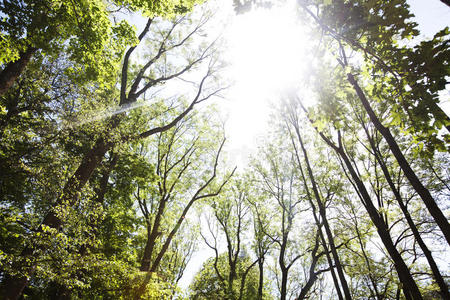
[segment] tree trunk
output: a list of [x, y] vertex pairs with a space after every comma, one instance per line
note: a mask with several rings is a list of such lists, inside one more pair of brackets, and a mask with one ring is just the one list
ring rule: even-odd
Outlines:
[[[292, 142], [295, 152], [300, 171], [301, 177], [303, 181], [305, 188], [307, 197], [312, 209], [313, 216], [316, 224], [319, 236], [323, 246], [332, 277], [333, 282], [336, 290], [337, 295], [339, 300], [343, 300], [343, 298], [337, 277], [334, 271], [334, 267], [333, 262], [330, 256], [327, 245], [326, 240], [321, 229], [322, 225], [320, 222], [316, 212], [317, 210], [312, 198], [305, 175], [303, 170], [301, 161], [298, 152], [297, 148], [294, 141], [292, 137], [291, 138]], [[300, 130], [299, 132], [298, 124], [294, 115], [291, 115], [292, 119], [291, 120], [297, 135], [297, 137], [301, 139]], [[292, 110], [291, 113], [295, 113]]]
[[16, 80], [20, 75], [28, 64], [30, 60], [33, 55], [37, 50], [37, 48], [29, 47], [26, 51], [19, 54], [19, 59], [13, 62], [9, 62], [0, 74], [0, 96], [7, 92], [9, 88], [13, 85]]
[[[321, 227], [322, 225], [319, 220], [316, 213], [316, 208], [312, 200], [311, 196], [309, 192], [309, 189], [307, 189], [307, 193], [308, 199], [312, 208], [313, 214], [317, 228], [321, 243], [325, 253], [330, 270], [330, 271], [337, 295], [339, 300], [343, 300], [343, 296], [341, 291], [337, 277], [334, 270], [334, 265], [327, 246], [326, 240], [322, 231]], [[304, 176], [303, 172], [300, 165], [300, 167], [303, 179], [304, 180], [306, 185], [306, 180]]]
[[377, 231], [387, 251], [392, 259], [403, 289], [406, 299], [421, 300], [423, 299], [421, 294], [406, 264], [400, 254], [395, 247], [386, 224], [375, 207], [365, 186], [354, 169], [350, 161], [341, 144], [341, 140], [340, 133], [338, 133], [339, 142], [339, 146], [337, 146], [333, 143], [321, 133], [319, 133], [322, 138], [329, 146], [333, 148], [338, 155], [342, 158], [352, 178], [355, 183], [364, 205], [373, 223], [377, 229]]
[[439, 270], [430, 250], [429, 250], [421, 236], [415, 224], [404, 203], [399, 191], [395, 185], [392, 179], [385, 163], [381, 160], [381, 155], [378, 149], [375, 145], [373, 138], [369, 136], [369, 134], [366, 128], [364, 128], [375, 157], [378, 162], [387, 181], [400, 207], [415, 238], [423, 252], [428, 262], [433, 273], [433, 275], [440, 288], [442, 297], [445, 299], [450, 299], [450, 294], [447, 286]]
[[281, 291], [280, 300], [286, 300], [287, 294], [287, 286], [288, 270], [285, 268], [283, 268], [282, 271], [281, 289]]
[[147, 241], [144, 250], [143, 256], [141, 262], [140, 271], [149, 271], [151, 263], [151, 258], [153, 250], [153, 247], [155, 239], [153, 239], [151, 234], [150, 232], [150, 228], [148, 228], [147, 231]]
[[142, 260], [141, 259], [141, 264], [140, 271], [149, 271], [151, 264], [151, 259], [156, 241], [156, 240], [160, 234], [160, 227], [161, 219], [164, 213], [167, 201], [166, 195], [162, 194], [157, 213], [155, 217], [155, 220], [152, 225], [149, 222], [147, 225], [147, 239]]
[[310, 276], [307, 282], [304, 287], [303, 286], [299, 295], [296, 299], [299, 300], [307, 299], [306, 297], [308, 293], [314, 284], [318, 277], [316, 274], [316, 273], [313, 272]]
[[259, 274], [258, 291], [257, 296], [257, 300], [262, 300], [263, 293], [264, 275], [264, 265], [263, 267], [264, 262], [261, 258], [258, 260]]
[[380, 121], [373, 110], [365, 95], [352, 74], [348, 73], [347, 76], [348, 80], [355, 90], [362, 104], [375, 128], [382, 134], [395, 158], [414, 189], [419, 195], [430, 213], [443, 233], [449, 245], [450, 245], [450, 225], [443, 213], [436, 203], [428, 190], [421, 182], [407, 161], [390, 131], [389, 128], [385, 127]]
[[312, 259], [309, 270], [309, 278], [305, 285], [303, 286], [299, 295], [296, 300], [301, 300], [306, 299], [306, 297], [308, 293], [318, 278], [318, 273], [315, 272], [315, 268], [320, 256], [321, 255], [317, 255], [317, 252], [319, 248], [319, 232], [318, 230], [316, 236], [315, 241], [315, 245], [311, 253]]
[[308, 155], [303, 143], [300, 132], [298, 126], [295, 129], [301, 146], [310, 180], [311, 182], [314, 195], [319, 208], [319, 214], [321, 215], [323, 224], [327, 235], [330, 247], [335, 263], [336, 267], [340, 280], [343, 291], [344, 291], [345, 299], [348, 300], [352, 299], [350, 292], [344, 273], [342, 265], [340, 261], [334, 241], [334, 238], [329, 225], [324, 204], [322, 202], [318, 189], [316, 181], [309, 162]]
[[372, 274], [374, 274], [373, 273], [369, 259], [366, 253], [365, 247], [363, 241], [362, 236], [360, 232], [358, 222], [358, 218], [352, 206], [352, 212], [354, 216], [355, 225], [355, 229], [363, 257], [366, 264], [369, 278], [375, 293], [376, 297], [377, 300], [383, 300], [384, 297], [381, 296], [378, 290], [377, 284]]

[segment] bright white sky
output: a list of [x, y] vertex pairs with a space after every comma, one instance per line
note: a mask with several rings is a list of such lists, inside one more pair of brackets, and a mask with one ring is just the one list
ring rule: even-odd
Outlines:
[[[295, 87], [296, 79], [300, 77], [304, 63], [303, 54], [304, 45], [308, 42], [303, 38], [301, 26], [297, 23], [294, 13], [293, 5], [295, 1], [288, 1], [288, 5], [270, 10], [263, 9], [237, 16], [232, 16], [232, 0], [216, 1], [220, 3], [223, 20], [228, 19], [230, 24], [226, 25], [225, 34], [229, 48], [224, 55], [231, 65], [228, 70], [227, 76], [234, 80], [235, 84], [229, 90], [226, 99], [220, 106], [222, 111], [226, 116], [226, 133], [228, 137], [228, 148], [233, 163], [244, 166], [248, 156], [255, 148], [258, 135], [262, 135], [267, 130], [270, 111], [270, 101], [277, 99], [278, 92]], [[450, 9], [438, 0], [409, 0], [412, 11], [416, 16], [416, 20], [423, 35], [429, 37], [446, 26], [450, 26]], [[202, 264], [213, 253], [203, 249], [193, 259], [189, 265], [180, 283], [182, 287], [187, 287]]]

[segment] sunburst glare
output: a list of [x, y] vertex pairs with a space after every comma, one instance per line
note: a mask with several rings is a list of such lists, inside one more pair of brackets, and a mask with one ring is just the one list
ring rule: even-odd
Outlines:
[[230, 76], [234, 81], [234, 85], [230, 92], [231, 103], [228, 130], [232, 140], [233, 148], [240, 149], [251, 146], [257, 135], [265, 130], [269, 112], [269, 103], [278, 99], [280, 94], [287, 90], [295, 88], [304, 69], [305, 36], [296, 16], [296, 7], [294, 1], [288, 1], [282, 6], [278, 6], [268, 9], [264, 8], [252, 10], [251, 12], [236, 16], [226, 34], [229, 46], [228, 52], [226, 56], [231, 65], [229, 70]]

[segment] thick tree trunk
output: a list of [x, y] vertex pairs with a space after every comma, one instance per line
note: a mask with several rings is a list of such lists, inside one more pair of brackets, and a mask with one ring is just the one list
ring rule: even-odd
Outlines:
[[376, 228], [379, 235], [387, 251], [392, 259], [403, 289], [406, 299], [421, 300], [423, 299], [421, 294], [406, 264], [400, 254], [395, 247], [386, 224], [373, 204], [372, 200], [363, 182], [362, 182], [350, 161], [341, 144], [340, 135], [339, 136], [339, 147], [335, 145], [320, 132], [320, 135], [328, 145], [334, 149], [337, 154], [341, 157], [350, 174], [351, 177], [355, 183], [364, 205], [368, 214]]
[[155, 215], [155, 220], [153, 224], [147, 223], [147, 239], [142, 260], [141, 259], [141, 264], [140, 271], [149, 271], [151, 266], [151, 259], [156, 241], [160, 234], [159, 229], [160, 231], [160, 225], [161, 219], [164, 213], [167, 201], [166, 195], [162, 195], [161, 198], [156, 216]]
[[149, 228], [146, 230], [148, 231], [147, 236], [147, 241], [144, 250], [143, 256], [141, 262], [140, 271], [149, 271], [151, 263], [151, 258], [153, 250], [154, 240], [156, 239], [153, 239]]
[[297, 300], [301, 300], [306, 299], [306, 297], [309, 291], [314, 284], [318, 277], [317, 276], [314, 272], [313, 274], [310, 274], [310, 276], [307, 282], [303, 288], [302, 288], [300, 293], [298, 297], [297, 296]]
[[[4, 300], [17, 300], [22, 294], [25, 287], [27, 286], [28, 282], [28, 277], [23, 276], [19, 277], [6, 276], [4, 283], [5, 287], [5, 289]], [[34, 273], [34, 265], [33, 268], [28, 271], [30, 273]]]
[[414, 189], [420, 196], [428, 210], [443, 233], [449, 245], [450, 245], [450, 225], [443, 213], [434, 200], [429, 191], [421, 182], [407, 161], [394, 138], [389, 129], [382, 124], [376, 115], [362, 90], [352, 74], [348, 73], [347, 76], [348, 80], [355, 90], [362, 104], [375, 128], [381, 133], [405, 175]]
[[26, 51], [19, 54], [19, 59], [13, 62], [8, 63], [0, 74], [0, 96], [7, 92], [9, 88], [13, 85], [16, 80], [20, 75], [28, 64], [30, 60], [33, 55], [37, 50], [37, 48], [29, 47]]
[[450, 299], [450, 294], [447, 286], [432, 255], [431, 251], [429, 250], [421, 236], [415, 224], [404, 203], [399, 191], [395, 185], [388, 170], [386, 165], [382, 159], [381, 160], [381, 155], [375, 145], [373, 138], [369, 136], [366, 128], [365, 127], [366, 134], [369, 140], [370, 145], [374, 153], [375, 157], [378, 162], [387, 181], [408, 224], [413, 233], [414, 237], [422, 250], [428, 262], [433, 273], [433, 275], [440, 288], [442, 297], [445, 299]]

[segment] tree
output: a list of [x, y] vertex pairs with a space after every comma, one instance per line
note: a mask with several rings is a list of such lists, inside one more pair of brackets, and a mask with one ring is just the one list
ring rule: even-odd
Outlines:
[[[388, 143], [390, 149], [411, 185], [420, 196], [446, 238], [450, 245], [450, 226], [446, 218], [428, 190], [421, 181], [401, 150], [389, 127], [383, 125], [364, 91], [358, 83], [346, 54], [345, 45], [364, 53], [369, 60], [375, 60], [383, 68], [396, 76], [395, 72], [388, 66], [390, 59], [385, 61], [384, 57], [393, 56], [399, 60], [398, 53], [402, 51], [395, 48], [395, 36], [399, 35], [403, 38], [417, 33], [413, 24], [405, 21], [410, 16], [405, 2], [401, 0], [400, 5], [395, 6], [388, 4], [374, 3], [375, 7], [365, 7], [366, 4], [356, 2], [349, 4], [338, 2], [336, 6], [319, 6], [323, 11], [323, 18], [320, 18], [309, 9], [307, 3], [300, 2], [302, 7], [321, 29], [330, 35], [337, 43], [336, 51], [339, 55], [338, 61], [344, 70], [348, 82], [354, 90], [372, 123]], [[438, 90], [445, 88], [446, 83], [442, 84], [448, 70], [442, 70], [437, 74], [427, 74], [430, 78], [431, 86], [425, 87], [409, 82], [414, 87], [419, 86], [420, 90], [416, 93], [429, 95], [422, 99], [421, 105], [428, 106], [431, 111], [436, 112], [436, 94]], [[383, 95], [381, 99], [389, 99], [392, 106], [392, 111], [397, 114], [396, 107], [403, 105], [407, 107], [407, 112], [411, 112], [409, 107], [415, 107], [411, 100], [408, 104], [404, 98], [397, 99]], [[441, 53], [445, 59], [446, 46], [442, 46], [440, 39], [446, 32], [437, 35], [432, 47], [437, 60], [441, 59]], [[438, 128], [448, 123], [448, 117], [442, 111], [433, 115], [436, 120], [434, 124]], [[358, 26], [362, 21], [366, 24], [380, 24], [380, 26]], [[345, 16], [339, 16], [337, 12], [346, 7]], [[386, 21], [383, 20], [384, 14], [387, 10], [391, 18]], [[343, 33], [330, 28], [347, 28]], [[379, 13], [374, 15], [366, 14], [371, 9]], [[415, 114], [413, 121], [417, 123], [421, 118]], [[395, 86], [399, 86], [394, 78]], [[423, 128], [421, 124], [416, 128]], [[404, 89], [406, 84], [400, 86]], [[384, 93], [384, 88], [379, 92]], [[400, 105], [395, 101], [401, 101]], [[426, 59], [424, 55], [419, 56]], [[400, 90], [399, 94], [404, 95]], [[379, 93], [375, 96], [380, 97]]]
[[[157, 272], [161, 267], [161, 263], [191, 208], [196, 202], [219, 195], [234, 171], [225, 177], [221, 182], [217, 180], [219, 159], [225, 138], [221, 143], [216, 153], [212, 155], [211, 148], [213, 132], [208, 135], [204, 132], [200, 133], [202, 127], [195, 123], [201, 123], [192, 117], [181, 122], [174, 128], [158, 135], [155, 141], [154, 153], [157, 179], [155, 183], [143, 183], [137, 183], [135, 196], [146, 225], [147, 236], [140, 266], [140, 270], [149, 274]], [[144, 291], [147, 281], [148, 276], [136, 294], [136, 298], [140, 298]], [[210, 155], [213, 160], [207, 164]]]
[[[210, 258], [205, 262], [200, 270], [195, 277], [190, 287], [192, 299], [228, 299], [228, 286], [218, 277], [218, 273], [215, 272], [215, 264], [220, 273], [225, 274], [229, 273], [229, 264], [227, 261], [227, 254], [223, 253], [217, 258]], [[236, 265], [237, 282], [241, 282], [242, 274], [246, 274], [244, 293], [242, 295], [242, 299], [257, 299], [258, 274], [256, 269], [250, 269], [250, 271], [246, 272], [248, 265], [252, 263], [250, 257], [245, 256], [237, 258]], [[237, 286], [235, 292], [237, 295], [241, 287]], [[268, 295], [262, 299], [271, 299]]]
[[[225, 298], [230, 299], [242, 299], [248, 292], [248, 287], [246, 281], [248, 275], [259, 260], [259, 258], [247, 264], [243, 264], [242, 258], [249, 259], [247, 252], [243, 245], [250, 222], [249, 216], [251, 212], [247, 202], [248, 194], [248, 187], [242, 179], [238, 178], [233, 180], [231, 186], [227, 189], [225, 193], [213, 200], [210, 204], [213, 216], [206, 216], [209, 232], [214, 242], [209, 241], [206, 234], [200, 233], [207, 246], [213, 250], [215, 254], [214, 261], [215, 270], [217, 277], [226, 288], [225, 293]], [[228, 266], [225, 274], [219, 268], [219, 262], [220, 258], [217, 243], [219, 237], [219, 233], [225, 237], [227, 250], [226, 254]], [[245, 269], [238, 275], [238, 263]], [[216, 231], [212, 228], [216, 227]], [[216, 226], [212, 223], [216, 223]]]
[[400, 254], [396, 248], [390, 236], [387, 225], [378, 212], [363, 182], [353, 166], [349, 157], [346, 152], [342, 139], [341, 132], [337, 129], [337, 144], [327, 137], [322, 132], [318, 132], [321, 138], [339, 155], [343, 162], [343, 164], [349, 173], [349, 179], [352, 180], [356, 191], [366, 209], [382, 240], [384, 245], [394, 262], [399, 278], [403, 285], [403, 289], [406, 299], [422, 299], [422, 296], [408, 268]]
[[[321, 227], [323, 223], [328, 240], [328, 242], [339, 277], [340, 282], [346, 299], [351, 299], [350, 291], [345, 277], [343, 268], [339, 258], [333, 236], [326, 214], [326, 201], [329, 200], [336, 191], [331, 187], [329, 187], [325, 197], [320, 196], [324, 194], [320, 192], [314, 175], [302, 137], [300, 130], [300, 126], [297, 113], [296, 113], [295, 105], [287, 109], [287, 127], [292, 126], [296, 137], [302, 151], [304, 160], [315, 200], [315, 204], [314, 202], [303, 170], [301, 161], [292, 132], [290, 132], [292, 142], [295, 152], [296, 159], [300, 170], [305, 189], [318, 229], [318, 233], [321, 239], [323, 246], [327, 252], [326, 245], [326, 241], [323, 235]], [[340, 289], [333, 271], [333, 265], [329, 257], [329, 263], [338, 296], [341, 298]], [[319, 208], [319, 212], [321, 219], [321, 223], [316, 214], [316, 204]]]
[[[84, 149], [72, 176], [67, 179], [59, 196], [43, 219], [42, 223], [35, 231], [39, 233], [51, 228], [50, 232], [55, 233], [59, 231], [64, 223], [64, 219], [58, 211], [62, 208], [70, 208], [76, 204], [80, 195], [94, 172], [99, 166], [105, 155], [113, 149], [130, 141], [142, 139], [167, 130], [173, 127], [191, 111], [193, 110], [194, 106], [206, 100], [219, 92], [221, 88], [210, 87], [212, 90], [207, 91], [208, 79], [213, 75], [216, 65], [212, 45], [207, 45], [197, 52], [186, 58], [186, 66], [175, 68], [165, 58], [168, 53], [178, 55], [190, 42], [192, 37], [205, 24], [207, 17], [202, 18], [197, 24], [192, 25], [190, 32], [185, 35], [178, 35], [176, 40], [177, 28], [188, 21], [187, 17], [178, 17], [167, 28], [157, 33], [158, 41], [151, 44], [157, 50], [156, 54], [152, 55], [144, 65], [140, 66], [130, 88], [127, 88], [130, 56], [136, 47], [131, 47], [125, 55], [122, 69], [120, 98], [118, 103], [122, 110], [115, 112], [107, 119], [105, 127], [94, 135], [94, 143], [90, 142]], [[172, 119], [156, 118], [163, 115], [165, 111], [171, 111], [176, 103], [171, 99], [163, 99], [157, 102], [151, 114], [146, 116], [155, 119], [141, 118], [141, 122], [135, 123], [127, 130], [125, 109], [136, 103], [139, 98], [141, 102], [150, 96], [143, 94], [156, 86], [174, 78], [178, 77], [201, 64], [209, 59], [206, 73], [195, 88], [195, 93], [191, 102], [186, 104], [181, 101], [176, 104], [184, 105]], [[7, 293], [9, 298], [15, 298], [19, 296], [28, 282], [27, 277], [11, 279], [4, 284], [10, 289]], [[23, 249], [20, 256], [29, 258], [32, 266], [42, 250], [39, 246], [35, 247], [32, 243]], [[149, 31], [151, 24], [163, 21], [150, 18], [139, 37], [140, 42]], [[34, 267], [29, 267], [27, 273], [32, 276]], [[106, 92], [108, 96], [114, 95], [114, 89]], [[128, 116], [133, 117], [133, 112]]]
[[253, 169], [257, 175], [258, 185], [268, 196], [268, 203], [271, 203], [271, 221], [270, 230], [266, 231], [265, 233], [277, 247], [278, 256], [276, 258], [281, 274], [281, 280], [277, 277], [277, 281], [280, 295], [280, 299], [286, 299], [290, 297], [288, 294], [294, 292], [288, 290], [288, 284], [289, 272], [294, 265], [298, 261], [309, 252], [308, 245], [302, 245], [298, 243], [299, 235], [295, 233], [299, 225], [300, 215], [308, 210], [304, 207], [303, 192], [299, 186], [298, 172], [295, 166], [293, 153], [289, 151], [288, 145], [282, 142], [280, 136], [275, 136], [276, 142], [267, 144], [261, 151], [260, 157], [264, 157], [264, 160], [254, 161]]
[[124, 20], [116, 23], [111, 20], [117, 7], [135, 12], [140, 12], [150, 17], [162, 16], [166, 17], [188, 12], [197, 1], [156, 1], [151, 2], [128, 0], [111, 1], [107, 3], [100, 1], [82, 1], [66, 3], [58, 1], [46, 0], [33, 1], [25, 0], [18, 1], [4, 1], [0, 7], [1, 12], [4, 18], [0, 26], [1, 32], [1, 51], [0, 62], [4, 67], [0, 74], [0, 94], [4, 94], [13, 84], [23, 71], [35, 53], [40, 52], [46, 56], [55, 57], [64, 52], [76, 63], [65, 71], [75, 77], [79, 77], [85, 80], [95, 80], [100, 84], [107, 77], [116, 72], [124, 51], [127, 46], [135, 44], [136, 40], [133, 27]]

